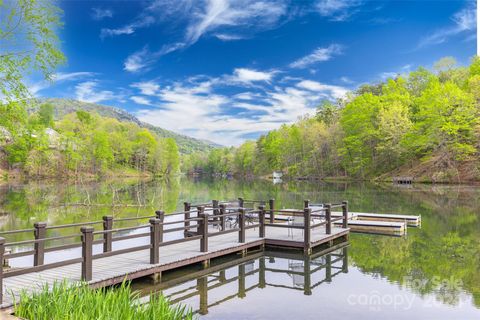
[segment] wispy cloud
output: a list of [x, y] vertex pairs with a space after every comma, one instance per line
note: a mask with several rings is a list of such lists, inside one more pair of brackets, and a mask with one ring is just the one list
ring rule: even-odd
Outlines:
[[134, 33], [137, 29], [149, 26], [155, 23], [155, 19], [151, 16], [147, 15], [143, 15], [131, 23], [118, 28], [102, 28], [100, 32], [100, 38], [105, 39], [103, 38], [122, 35], [130, 35]]
[[151, 105], [152, 105], [151, 101], [147, 98], [140, 96], [131, 96], [130, 99], [137, 104], [150, 106]]
[[145, 82], [141, 82], [133, 83], [130, 87], [139, 89], [141, 94], [149, 96], [154, 95], [156, 95], [160, 88], [160, 86], [154, 81], [143, 81]]
[[[248, 137], [277, 128], [283, 123], [292, 123], [299, 117], [312, 112], [320, 101], [326, 99], [336, 99], [342, 97], [349, 90], [344, 87], [326, 84], [306, 79], [282, 79], [273, 71], [267, 72], [244, 68], [237, 68], [230, 74], [220, 76], [216, 78], [210, 78], [203, 76], [191, 77], [175, 83], [161, 86], [156, 81], [150, 81], [131, 84], [140, 91], [138, 96], [148, 98], [150, 108], [137, 111], [137, 116], [143, 121], [198, 138], [211, 140], [226, 145], [237, 145], [241, 143]], [[228, 95], [220, 89], [227, 85], [241, 89], [246, 87], [240, 80], [257, 84], [242, 93]], [[236, 76], [238, 77], [237, 82], [225, 80]]]
[[454, 14], [451, 18], [453, 24], [447, 27], [439, 29], [428, 35], [422, 38], [419, 42], [416, 49], [419, 49], [433, 45], [436, 45], [447, 42], [450, 38], [462, 34], [467, 34], [467, 38], [472, 35], [476, 28], [476, 5], [474, 2], [470, 2], [470, 4], [466, 7]]
[[291, 63], [290, 66], [292, 68], [305, 68], [315, 63], [327, 61], [331, 59], [336, 55], [342, 54], [344, 49], [342, 45], [336, 44], [332, 44], [327, 47], [319, 47], [309, 54]]
[[317, 0], [315, 4], [315, 8], [318, 13], [322, 16], [327, 17], [333, 21], [343, 21], [347, 20], [356, 12], [358, 7], [364, 2], [360, 0]]
[[218, 34], [214, 34], [215, 37], [223, 41], [232, 41], [245, 39], [245, 37], [240, 35], [234, 34], [220, 33], [216, 33]]
[[234, 71], [232, 76], [227, 76], [226, 78], [231, 81], [234, 82], [249, 83], [263, 81], [268, 82], [271, 80], [275, 73], [274, 71], [267, 72], [263, 71], [258, 71], [253, 69], [243, 68], [236, 68]]
[[92, 80], [93, 81], [88, 81], [80, 83], [75, 86], [75, 91], [76, 99], [82, 101], [92, 103], [97, 103], [102, 101], [119, 99], [121, 97], [112, 91], [106, 90], [98, 90], [98, 81]]
[[41, 81], [31, 83], [28, 87], [29, 91], [33, 96], [37, 97], [39, 92], [52, 86], [52, 85], [67, 81], [74, 81], [91, 77], [97, 74], [93, 72], [85, 72], [71, 72], [67, 73], [61, 72], [55, 73], [52, 77], [52, 81], [41, 80]]
[[98, 21], [107, 18], [112, 18], [114, 13], [112, 9], [100, 8], [92, 8], [91, 17], [93, 19]]
[[136, 52], [127, 57], [127, 58], [124, 62], [124, 70], [132, 73], [136, 73], [140, 72], [147, 71], [155, 61], [156, 55], [148, 50], [148, 47], [145, 46], [142, 50]]

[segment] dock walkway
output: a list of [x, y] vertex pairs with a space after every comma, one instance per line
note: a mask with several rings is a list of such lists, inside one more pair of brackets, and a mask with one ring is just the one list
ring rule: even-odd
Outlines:
[[[244, 253], [251, 249], [262, 249], [267, 246], [298, 248], [309, 254], [314, 247], [326, 244], [331, 246], [336, 239], [348, 240], [349, 231], [345, 217], [331, 218], [330, 207], [327, 211], [327, 219], [320, 220], [315, 218], [317, 214], [310, 209], [289, 211], [293, 214], [303, 214], [307, 222], [302, 226], [295, 226], [274, 222], [274, 213], [281, 210], [266, 210], [264, 206], [260, 206], [259, 210], [249, 210], [247, 214], [256, 214], [258, 218], [250, 224], [246, 223], [246, 210], [242, 208], [229, 208], [224, 204], [208, 209], [201, 205], [192, 211], [190, 206], [184, 212], [168, 215], [158, 210], [155, 217], [141, 217], [136, 219], [150, 218], [148, 225], [113, 229], [113, 219], [107, 216], [103, 222], [104, 230], [96, 231], [90, 226], [81, 228], [81, 243], [45, 248], [45, 241], [79, 236], [78, 234], [61, 237], [46, 237], [47, 228], [58, 229], [65, 226], [55, 226], [47, 227], [43, 224], [35, 224], [35, 240], [9, 243], [0, 238], [0, 258], [12, 259], [30, 254], [34, 256], [34, 267], [20, 268], [0, 272], [0, 282], [2, 289], [1, 309], [11, 307], [13, 302], [17, 301], [22, 291], [30, 293], [55, 282], [64, 281], [73, 284], [82, 281], [87, 282], [92, 287], [102, 287], [120, 283], [126, 279], [134, 279], [151, 275], [159, 279], [162, 272], [197, 263], [209, 264], [210, 259], [235, 253]], [[44, 263], [45, 252], [61, 251], [81, 246], [81, 256], [68, 260]], [[5, 247], [33, 242], [35, 250], [3, 254]], [[133, 238], [145, 238], [150, 241], [133, 247], [125, 247], [124, 243]], [[149, 232], [124, 235], [126, 231], [136, 231], [150, 227]], [[227, 217], [236, 217], [236, 224], [227, 228]], [[164, 240], [165, 235], [173, 232], [180, 237]], [[333, 223], [341, 219], [343, 224], [336, 228]], [[195, 235], [187, 235], [186, 231], [197, 229]], [[112, 237], [115, 232], [120, 232], [120, 236]], [[180, 223], [183, 227], [171, 227]], [[265, 219], [269, 215], [271, 222]], [[212, 214], [205, 214], [209, 209]], [[339, 204], [345, 207], [346, 213], [346, 204]], [[183, 219], [177, 219], [181, 215]]]

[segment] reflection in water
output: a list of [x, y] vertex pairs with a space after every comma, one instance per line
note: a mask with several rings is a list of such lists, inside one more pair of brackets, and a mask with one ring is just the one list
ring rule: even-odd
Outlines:
[[[271, 181], [193, 180], [182, 178], [169, 181], [147, 181], [129, 180], [82, 183], [62, 183], [34, 182], [26, 184], [0, 185], [0, 230], [31, 228], [34, 222], [45, 221], [50, 225], [77, 223], [85, 221], [101, 220], [105, 214], [119, 217], [152, 215], [155, 210], [161, 209], [170, 212], [182, 209], [184, 201], [203, 202], [215, 199], [235, 199], [240, 196], [249, 199], [276, 199], [277, 208], [300, 208], [305, 198], [315, 202], [332, 202], [348, 200], [352, 211], [422, 215], [422, 229], [410, 228], [407, 238], [394, 238], [371, 235], [351, 234], [348, 253], [350, 266], [349, 277], [356, 275], [351, 281], [357, 284], [367, 279], [372, 279], [372, 290], [377, 290], [384, 281], [409, 292], [417, 297], [431, 296], [442, 306], [433, 308], [420, 308], [428, 318], [435, 319], [433, 310], [453, 310], [459, 313], [458, 318], [468, 319], [462, 305], [468, 297], [468, 305], [477, 308], [476, 318], [480, 317], [480, 188], [472, 186], [414, 185], [410, 188], [399, 188], [389, 184], [381, 185], [341, 183], [289, 182], [273, 185]], [[278, 276], [284, 283], [287, 275], [292, 282], [296, 271], [302, 267], [302, 261], [292, 261], [291, 267], [286, 260], [275, 258], [276, 263], [282, 263], [282, 269], [291, 269], [291, 275], [266, 272], [271, 276]], [[328, 291], [338, 295], [343, 292], [337, 276]], [[33, 238], [31, 234], [14, 234], [7, 241], [19, 241]], [[51, 230], [50, 236], [77, 233], [78, 227], [70, 230]], [[267, 286], [263, 291], [272, 295], [286, 288]], [[219, 316], [220, 309], [210, 310], [208, 317]], [[239, 299], [238, 291], [232, 301], [239, 303], [250, 298]], [[130, 222], [123, 222], [114, 227], [128, 227]], [[244, 288], [248, 289], [250, 276], [246, 276]], [[266, 257], [266, 267], [274, 267]], [[440, 280], [448, 280], [449, 285], [443, 286]], [[14, 250], [30, 250], [28, 246]], [[48, 246], [63, 244], [52, 242]], [[342, 305], [337, 305], [338, 310], [342, 310]], [[209, 298], [214, 297], [211, 289]], [[248, 266], [244, 272], [248, 275]], [[446, 317], [441, 314], [436, 318]]]
[[[162, 282], [153, 285], [143, 282], [135, 282], [133, 288], [141, 291], [145, 302], [150, 294], [162, 294], [173, 303], [184, 303], [190, 306], [196, 306], [195, 312], [201, 315], [207, 315], [210, 309], [237, 298], [244, 299], [249, 292], [269, 287], [300, 291], [305, 295], [310, 296], [315, 289], [324, 283], [331, 283], [333, 278], [342, 273], [348, 273], [348, 262], [347, 243], [343, 243], [327, 251], [323, 250], [309, 256], [302, 253], [294, 252], [269, 251], [262, 253], [256, 253], [240, 259], [231, 258], [230, 261], [221, 261], [204, 270], [194, 271], [191, 267], [169, 273], [163, 278]], [[214, 297], [209, 296], [209, 292], [216, 292]]]

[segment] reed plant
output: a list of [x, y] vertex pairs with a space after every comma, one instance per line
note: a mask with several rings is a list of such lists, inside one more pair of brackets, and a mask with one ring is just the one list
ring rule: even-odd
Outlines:
[[119, 287], [111, 288], [91, 289], [85, 284], [73, 286], [61, 281], [50, 286], [46, 285], [39, 292], [32, 293], [22, 292], [19, 300], [14, 307], [15, 316], [30, 320], [63, 320], [70, 319], [81, 320], [86, 319], [119, 320], [130, 319], [135, 320], [154, 319], [169, 320], [190, 319], [194, 318], [192, 311], [181, 305], [172, 306], [167, 299], [160, 295], [151, 295], [148, 301], [144, 303], [137, 292], [132, 291], [129, 282], [124, 282]]

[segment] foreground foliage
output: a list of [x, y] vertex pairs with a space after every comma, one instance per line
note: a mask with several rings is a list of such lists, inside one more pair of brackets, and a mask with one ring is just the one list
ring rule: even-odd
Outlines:
[[50, 289], [46, 285], [41, 292], [32, 295], [22, 294], [19, 303], [15, 305], [15, 315], [25, 319], [47, 320], [82, 319], [103, 319], [114, 320], [133, 319], [137, 320], [148, 319], [176, 320], [181, 319], [193, 319], [193, 313], [183, 306], [171, 306], [163, 296], [152, 295], [148, 303], [139, 305], [139, 295], [131, 290], [129, 283], [124, 283], [117, 289], [100, 289], [92, 290], [86, 285], [72, 287], [64, 283], [55, 283]]
[[[262, 136], [256, 141], [249, 141], [237, 148], [220, 149], [184, 157], [183, 166], [186, 171], [202, 171], [212, 173], [246, 175], [259, 175], [270, 174], [274, 170], [281, 170], [292, 176], [346, 176], [358, 178], [370, 178], [387, 173], [397, 168], [434, 160], [433, 166], [439, 175], [438, 179], [453, 179], [460, 174], [458, 169], [466, 162], [474, 163], [480, 159], [480, 58], [475, 57], [469, 67], [455, 67], [453, 58], [445, 58], [436, 63], [434, 72], [422, 68], [376, 85], [364, 85], [337, 102], [324, 101], [318, 108], [315, 116], [306, 116], [291, 125], [285, 125]], [[475, 180], [480, 180], [480, 166], [474, 165], [466, 174]]]

